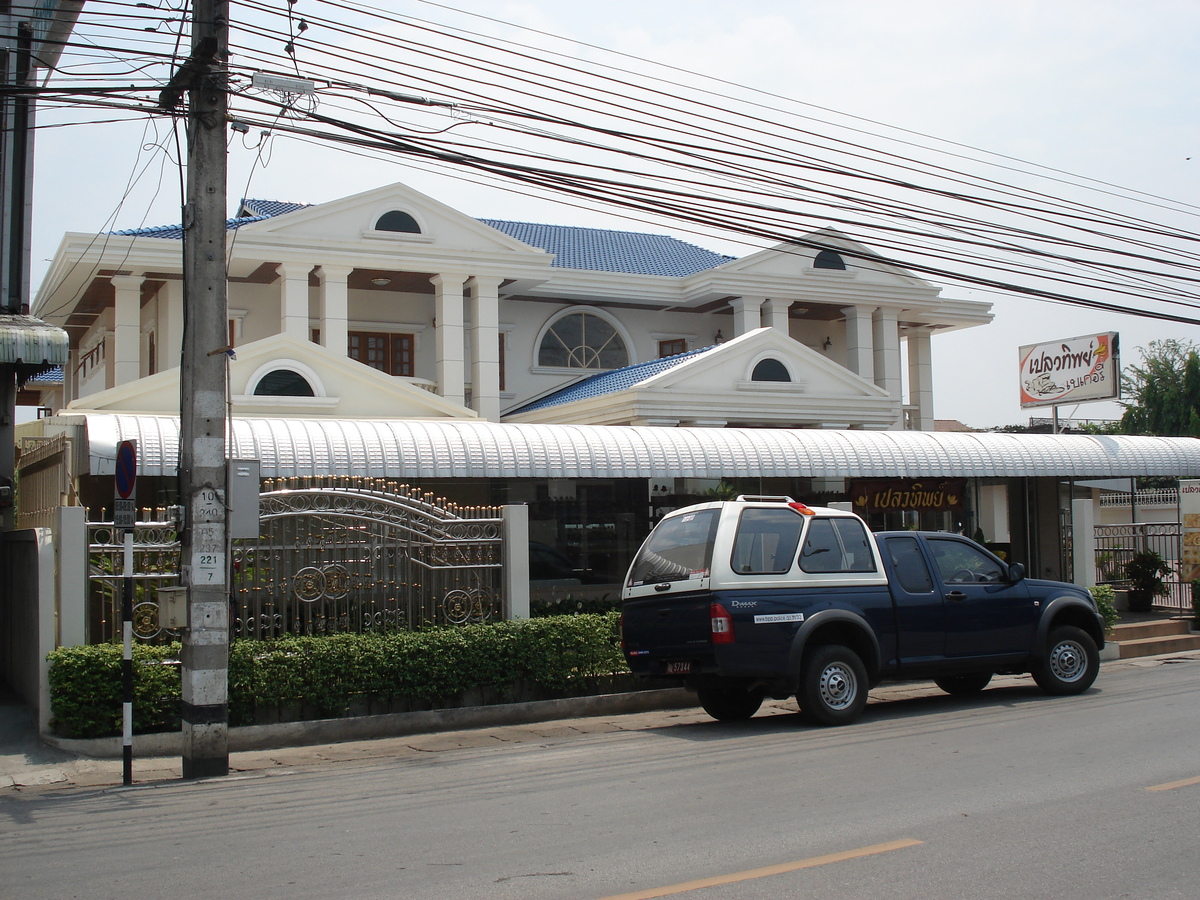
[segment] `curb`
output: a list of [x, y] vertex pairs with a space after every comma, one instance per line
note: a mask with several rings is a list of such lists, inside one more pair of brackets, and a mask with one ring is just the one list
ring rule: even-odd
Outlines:
[[[616, 715], [696, 706], [695, 695], [682, 688], [668, 688], [643, 691], [495, 705], [237, 727], [229, 729], [229, 752], [269, 750], [431, 733], [534, 723], [561, 719]], [[70, 739], [44, 735], [43, 740], [52, 746], [77, 755], [100, 759], [120, 759], [123, 753], [122, 738]], [[138, 757], [179, 756], [183, 749], [182, 736], [179, 732], [133, 735], [133, 754]]]

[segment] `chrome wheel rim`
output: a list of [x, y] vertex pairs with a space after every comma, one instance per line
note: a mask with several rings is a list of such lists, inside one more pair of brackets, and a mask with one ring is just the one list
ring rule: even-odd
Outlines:
[[1049, 663], [1052, 674], [1061, 681], [1068, 683], [1078, 681], [1083, 675], [1086, 670], [1086, 655], [1083, 649], [1076, 641], [1062, 641], [1053, 648], [1050, 655]]
[[829, 665], [822, 671], [819, 686], [819, 690], [822, 701], [829, 709], [839, 710], [847, 708], [854, 703], [857, 692], [857, 680], [853, 670], [843, 663], [838, 662]]

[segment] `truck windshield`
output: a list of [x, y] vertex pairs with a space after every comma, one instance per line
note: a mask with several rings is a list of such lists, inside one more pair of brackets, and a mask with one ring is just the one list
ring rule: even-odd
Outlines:
[[666, 518], [655, 528], [639, 551], [630, 570], [628, 586], [662, 582], [704, 578], [709, 574], [718, 515], [718, 509], [708, 509]]

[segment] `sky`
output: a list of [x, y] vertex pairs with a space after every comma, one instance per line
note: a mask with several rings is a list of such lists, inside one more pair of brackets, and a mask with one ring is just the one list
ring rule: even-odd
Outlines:
[[[1174, 226], [1200, 232], [1200, 52], [1200, 4], [1192, 0], [904, 0], [844, 0], [834, 3], [799, 0], [614, 0], [602, 4], [540, 0], [449, 0], [445, 5], [413, 0], [392, 0], [387, 9], [564, 49], [548, 37], [504, 27], [508, 23], [584, 42], [571, 48], [579, 57], [612, 60], [601, 48], [707, 75], [817, 107], [812, 114], [852, 116], [957, 144], [1014, 159], [1014, 170], [1038, 166], [1171, 200], [1155, 213]], [[33, 283], [35, 292], [64, 231], [86, 232], [179, 222], [178, 175], [152, 147], [167, 135], [144, 121], [51, 127], [71, 118], [57, 109], [42, 112], [35, 161]], [[697, 235], [678, 225], [640, 225], [603, 211], [505, 192], [497, 187], [404, 164], [348, 156], [335, 148], [276, 138], [260, 156], [254, 139], [230, 142], [230, 202], [242, 196], [317, 203], [400, 180], [471, 216], [673, 233], [713, 250], [742, 256], [754, 249], [735, 235]], [[1138, 348], [1165, 337], [1200, 341], [1200, 328], [947, 285], [945, 296], [993, 302], [994, 323], [933, 339], [935, 416], [982, 428], [1021, 423], [1050, 411], [1020, 409], [1017, 364], [1019, 346], [1108, 331], [1120, 332], [1123, 365], [1137, 364]], [[1061, 407], [1061, 417], [1115, 418], [1121, 408], [1110, 401]], [[305, 0], [296, 0], [295, 14], [325, 12]], [[454, 9], [490, 17], [498, 22], [454, 15]]]

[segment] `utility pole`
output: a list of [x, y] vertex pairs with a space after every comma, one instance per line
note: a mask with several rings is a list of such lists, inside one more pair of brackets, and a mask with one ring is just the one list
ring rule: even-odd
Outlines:
[[228, 357], [226, 234], [228, 0], [192, 0], [192, 52], [160, 96], [160, 104], [174, 108], [185, 87], [188, 95], [187, 199], [183, 212], [184, 240], [184, 335], [182, 352], [179, 481], [184, 530], [181, 539], [181, 576], [187, 590], [188, 626], [184, 632], [182, 656], [182, 775], [186, 778], [228, 775], [228, 662], [230, 625], [226, 557], [227, 547], [226, 376]]

